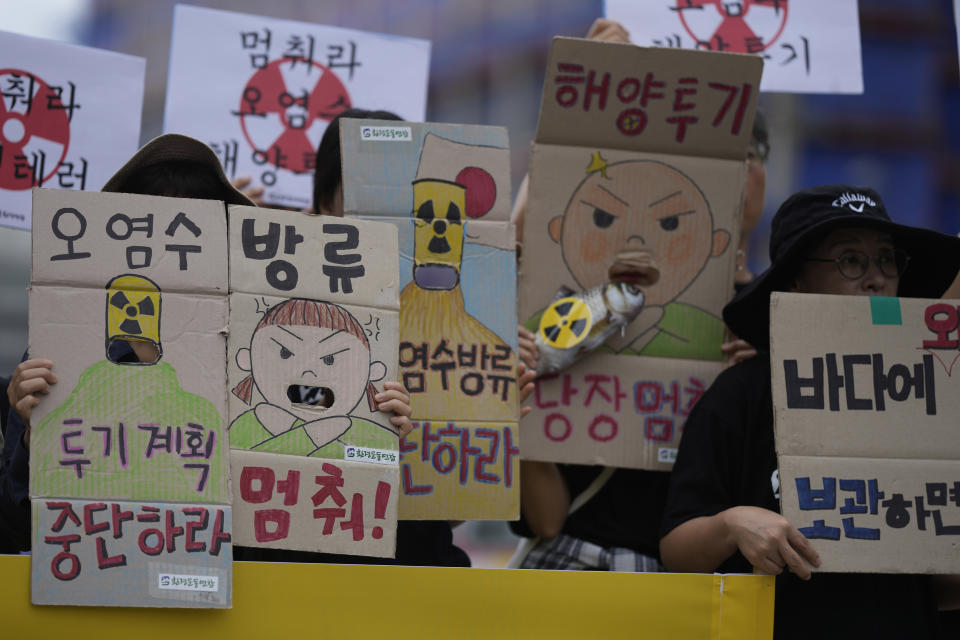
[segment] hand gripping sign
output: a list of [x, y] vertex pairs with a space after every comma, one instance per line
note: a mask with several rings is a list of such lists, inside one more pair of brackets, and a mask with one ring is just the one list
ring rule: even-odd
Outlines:
[[532, 162], [519, 291], [520, 319], [537, 335], [542, 361], [530, 411], [521, 424], [524, 457], [537, 460], [668, 470], [672, 464], [687, 414], [724, 365], [720, 348], [725, 330], [719, 314], [731, 295], [735, 261], [730, 240], [737, 237], [745, 172], [744, 157], [750, 133], [762, 61], [748, 56], [640, 47], [558, 38], [552, 47]]
[[32, 602], [41, 604], [184, 607], [230, 607], [232, 589], [231, 497], [228, 470], [226, 383], [223, 330], [227, 320], [226, 220], [223, 202], [35, 188], [30, 323], [30, 355], [53, 359], [59, 380], [32, 413], [30, 488], [33, 512]]
[[771, 373], [782, 512], [812, 542], [822, 560], [822, 572], [953, 573], [960, 571], [960, 562], [954, 552], [960, 532], [960, 449], [956, 436], [958, 313], [958, 301], [874, 297], [820, 296], [774, 293], [771, 300]]
[[394, 557], [399, 473], [399, 439], [387, 416], [379, 412], [373, 398], [385, 380], [397, 380], [398, 293], [396, 272], [397, 248], [394, 228], [379, 223], [288, 215], [284, 212], [230, 206], [231, 250], [231, 310], [228, 367], [230, 386], [230, 438], [236, 542], [240, 545], [384, 557]]

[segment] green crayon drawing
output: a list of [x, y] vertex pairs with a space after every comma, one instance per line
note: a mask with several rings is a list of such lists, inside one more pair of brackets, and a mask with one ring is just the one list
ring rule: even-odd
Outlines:
[[239, 349], [235, 357], [240, 370], [251, 372], [232, 392], [245, 403], [251, 404], [255, 388], [264, 400], [234, 419], [229, 428], [230, 448], [343, 460], [346, 446], [398, 450], [398, 437], [392, 429], [352, 414], [365, 399], [371, 411], [376, 411], [374, 382], [386, 376], [386, 365], [371, 358], [370, 342], [361, 324], [344, 308], [328, 302], [303, 299], [289, 299], [269, 308], [254, 330], [248, 347]]

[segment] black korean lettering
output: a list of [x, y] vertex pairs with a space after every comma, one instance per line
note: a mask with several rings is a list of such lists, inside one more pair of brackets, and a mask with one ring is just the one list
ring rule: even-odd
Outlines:
[[[823, 358], [812, 358], [813, 374], [812, 378], [803, 378], [799, 376], [797, 360], [785, 360], [783, 364], [785, 377], [785, 384], [787, 396], [787, 407], [793, 409], [824, 409], [824, 385]], [[805, 389], [812, 391], [809, 395], [803, 393]]]
[[[66, 241], [67, 245], [67, 253], [55, 255], [50, 258], [51, 261], [82, 259], [91, 257], [91, 252], [78, 252], [74, 250], [74, 243], [84, 235], [86, 229], [87, 223], [85, 218], [76, 208], [60, 208], [53, 217], [51, 223], [52, 231], [57, 238]], [[79, 225], [77, 232], [71, 235], [62, 229], [61, 225], [66, 223], [64, 216], [72, 215], [76, 220]]]
[[269, 222], [267, 234], [257, 235], [255, 229], [255, 219], [249, 218], [243, 220], [241, 230], [241, 240], [244, 256], [251, 259], [260, 260], [272, 259], [276, 255], [279, 248], [281, 224]]
[[360, 264], [362, 257], [360, 253], [344, 253], [357, 249], [359, 245], [359, 231], [355, 226], [344, 224], [323, 224], [322, 233], [332, 235], [346, 235], [345, 239], [337, 242], [329, 241], [324, 245], [324, 257], [327, 263], [323, 265], [322, 271], [329, 279], [330, 292], [335, 293], [342, 289], [344, 293], [353, 293], [352, 279], [364, 276], [365, 272], [364, 266]]

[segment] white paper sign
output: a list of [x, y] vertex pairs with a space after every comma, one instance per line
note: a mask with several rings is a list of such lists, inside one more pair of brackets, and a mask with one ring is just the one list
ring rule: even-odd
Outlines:
[[406, 120], [424, 120], [431, 42], [183, 5], [175, 7], [164, 130], [189, 135], [208, 143], [220, 157], [228, 177], [252, 176], [254, 185], [264, 186], [266, 203], [303, 208], [312, 205], [312, 184], [316, 149], [330, 120], [348, 107], [390, 110]]
[[760, 91], [775, 92], [863, 94], [863, 85], [857, 0], [605, 0], [605, 16], [622, 24], [629, 31], [632, 42], [639, 45], [711, 50], [762, 55], [765, 59]]
[[31, 189], [36, 186], [51, 188], [99, 190], [106, 181], [138, 149], [144, 84], [145, 59], [6, 32], [0, 32], [0, 225], [23, 229], [31, 228]]

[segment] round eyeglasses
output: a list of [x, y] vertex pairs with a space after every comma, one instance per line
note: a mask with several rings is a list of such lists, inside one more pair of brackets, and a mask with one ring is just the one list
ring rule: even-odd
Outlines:
[[905, 272], [910, 260], [909, 256], [904, 250], [881, 250], [878, 256], [872, 257], [863, 252], [856, 250], [846, 250], [839, 257], [830, 259], [824, 258], [805, 258], [804, 261], [829, 262], [835, 263], [842, 276], [851, 280], [861, 279], [869, 269], [871, 261], [875, 262], [883, 275], [889, 278], [900, 277]]

